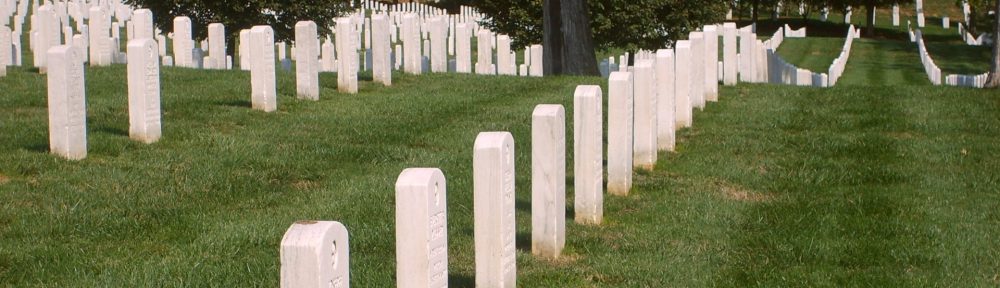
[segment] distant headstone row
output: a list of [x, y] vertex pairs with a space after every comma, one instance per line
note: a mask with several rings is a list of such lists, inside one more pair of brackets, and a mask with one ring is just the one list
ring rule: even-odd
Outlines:
[[976, 88], [984, 88], [988, 78], [989, 72], [973, 75], [966, 75], [952, 74], [944, 75], [941, 68], [935, 62], [929, 53], [922, 37], [922, 31], [918, 30], [916, 31], [911, 31], [918, 47], [918, 52], [923, 66], [930, 82], [934, 85], [943, 85]]

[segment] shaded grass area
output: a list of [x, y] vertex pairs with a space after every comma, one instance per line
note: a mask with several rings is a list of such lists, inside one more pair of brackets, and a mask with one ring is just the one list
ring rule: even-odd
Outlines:
[[844, 44], [845, 38], [830, 38], [808, 37], [806, 38], [786, 38], [778, 49], [777, 53], [786, 61], [800, 68], [807, 69], [819, 73], [825, 73], [829, 70], [830, 66], [839, 55]]

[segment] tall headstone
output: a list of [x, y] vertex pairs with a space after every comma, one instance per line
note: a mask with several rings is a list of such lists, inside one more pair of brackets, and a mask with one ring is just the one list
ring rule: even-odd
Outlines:
[[390, 19], [384, 14], [377, 14], [373, 16], [371, 21], [373, 30], [372, 38], [373, 62], [373, 77], [375, 82], [381, 83], [386, 86], [392, 86], [392, 57], [390, 37]]
[[6, 66], [14, 66], [13, 48], [12, 37], [12, 31], [6, 26], [0, 25], [0, 65], [0, 69], [6, 70]]
[[706, 92], [705, 75], [707, 72], [705, 65], [705, 58], [708, 51], [706, 51], [706, 41], [703, 32], [691, 32], [689, 38], [691, 42], [691, 58], [692, 62], [691, 69], [691, 96], [692, 106], [700, 109], [704, 109], [706, 101]]
[[422, 57], [421, 48], [422, 42], [420, 38], [420, 32], [417, 15], [413, 14], [405, 14], [402, 18], [403, 27], [401, 37], [403, 41], [403, 46], [404, 50], [403, 55], [403, 63], [404, 71], [408, 74], [419, 75], [423, 73], [422, 64]]
[[632, 73], [619, 71], [610, 74], [608, 88], [608, 103], [609, 107], [608, 118], [608, 149], [607, 156], [608, 176], [607, 191], [614, 195], [627, 195], [631, 187], [633, 167], [634, 100], [633, 96], [634, 90]]
[[633, 155], [633, 167], [651, 170], [656, 166], [658, 147], [657, 142], [658, 136], [657, 121], [657, 94], [656, 83], [660, 79], [656, 79], [655, 60], [644, 59], [635, 61], [633, 88], [634, 110], [633, 124], [634, 128]]
[[675, 111], [676, 123], [675, 127], [678, 129], [691, 127], [693, 121], [691, 95], [691, 73], [687, 72], [691, 70], [692, 61], [691, 58], [691, 43], [687, 40], [680, 40], [675, 45], [675, 71], [678, 72], [674, 74], [675, 92]]
[[337, 18], [336, 23], [337, 36], [336, 41], [338, 60], [338, 91], [343, 93], [356, 94], [358, 91], [358, 79], [359, 59], [357, 47], [357, 38], [349, 35], [356, 35], [355, 26], [350, 18]]
[[531, 57], [533, 60], [530, 65], [529, 70], [530, 76], [535, 77], [542, 77], [544, 72], [543, 47], [542, 45], [532, 45], [530, 49], [531, 51]]
[[430, 30], [430, 47], [431, 71], [435, 73], [446, 73], [448, 69], [447, 44], [447, 36], [448, 31], [447, 27], [447, 23], [443, 17], [433, 17], [426, 23]]
[[133, 39], [155, 39], [154, 30], [153, 13], [148, 9], [138, 9], [133, 12], [132, 20], [132, 24], [134, 32]]
[[70, 46], [56, 46], [49, 49], [47, 54], [50, 65], [47, 77], [48, 93], [49, 130], [50, 152], [69, 160], [80, 160], [85, 158], [87, 154], [87, 144], [84, 70], [82, 62], [78, 60], [76, 49]]
[[900, 9], [898, 4], [893, 4], [892, 9], [892, 25], [897, 28], [900, 24]]
[[476, 68], [477, 74], [484, 75], [494, 75], [495, 73], [494, 67], [492, 62], [493, 58], [493, 33], [486, 29], [482, 29], [477, 33], [478, 60], [476, 64]]
[[127, 49], [128, 61], [127, 65], [128, 83], [129, 121], [130, 125], [129, 132], [130, 138], [148, 144], [158, 141], [161, 136], [160, 74], [158, 50], [156, 42], [151, 38], [139, 38], [128, 42]]
[[239, 34], [238, 47], [239, 61], [240, 65], [240, 69], [244, 71], [249, 71], [251, 66], [250, 47], [250, 29], [242, 29]]
[[411, 168], [402, 171], [396, 182], [396, 227], [396, 239], [397, 287], [446, 287], [448, 282], [447, 212], [446, 181], [441, 169], [433, 168]]
[[226, 34], [224, 25], [219, 23], [213, 23], [208, 25], [208, 33], [209, 45], [208, 49], [210, 62], [206, 64], [207, 68], [223, 70], [227, 68], [226, 60], [227, 58]]
[[319, 100], [320, 93], [319, 82], [319, 43], [316, 24], [312, 21], [301, 21], [295, 24], [295, 38], [297, 54], [296, 61], [296, 80], [297, 94], [300, 99]]
[[757, 52], [755, 48], [756, 42], [756, 36], [752, 31], [740, 30], [739, 79], [741, 82], [750, 83], [756, 82], [756, 58]]
[[274, 112], [277, 108], [277, 100], [275, 68], [276, 63], [274, 45], [274, 34], [273, 30], [270, 26], [262, 25], [260, 26], [255, 26], [251, 29], [250, 38], [251, 75], [252, 97], [252, 108], [266, 112]]
[[473, 170], [474, 174], [474, 200], [475, 277], [476, 287], [516, 287], [515, 204], [515, 168], [514, 139], [509, 132], [483, 132], [478, 135], [474, 144]]
[[472, 73], [471, 50], [471, 29], [468, 24], [464, 23], [456, 24], [456, 71], [459, 73]]
[[52, 5], [44, 5], [38, 8], [37, 21], [33, 22], [38, 24], [38, 36], [35, 37], [34, 46], [34, 65], [44, 75], [47, 70], [47, 53], [50, 47], [61, 46], [61, 31], [58, 17]]
[[675, 114], [675, 84], [674, 80], [675, 70], [674, 51], [671, 49], [659, 49], [656, 54], [655, 72], [656, 74], [656, 103], [657, 121], [656, 125], [657, 131], [657, 145], [659, 150], [670, 151], [674, 151], [675, 141], [675, 123], [676, 119]]
[[513, 59], [511, 59], [511, 38], [507, 35], [497, 35], [497, 71], [499, 75], [516, 75], [515, 67], [511, 65]]
[[531, 212], [532, 222], [532, 254], [555, 259], [559, 257], [565, 244], [566, 192], [566, 181], [565, 112], [562, 105], [538, 105], [533, 112], [532, 119], [532, 180], [531, 184], [532, 190]]
[[604, 186], [603, 179], [604, 175], [603, 166], [603, 104], [601, 87], [594, 85], [582, 85], [577, 87], [574, 96], [574, 193], [575, 221], [580, 224], [598, 225], [603, 221], [603, 192]]
[[[173, 22], [174, 33], [173, 42], [173, 49], [175, 64], [179, 67], [194, 68], [195, 66], [193, 51], [194, 47], [194, 42], [192, 39], [191, 22], [190, 18], [183, 16], [179, 17], [176, 17]], [[273, 29], [272, 31], [272, 38], [273, 36]]]
[[738, 77], [737, 30], [736, 23], [728, 22], [723, 25], [723, 84], [729, 86], [736, 85], [738, 81]]
[[[280, 254], [280, 288], [325, 288], [330, 287], [345, 288], [349, 287], [349, 235], [345, 226], [339, 222], [331, 221], [300, 221], [293, 224], [285, 233], [281, 241]], [[268, 46], [269, 50], [274, 51], [273, 44]]]
[[703, 30], [704, 36], [704, 43], [705, 47], [703, 57], [705, 61], [704, 68], [705, 100], [711, 102], [718, 102], [719, 78], [718, 64], [719, 60], [719, 34], [716, 25], [706, 25]]

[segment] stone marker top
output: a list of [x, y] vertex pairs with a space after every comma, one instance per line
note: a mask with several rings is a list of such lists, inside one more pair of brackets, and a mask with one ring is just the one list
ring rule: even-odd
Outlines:
[[595, 95], [601, 95], [603, 91], [602, 90], [601, 86], [595, 85], [580, 85], [576, 87], [575, 95], [588, 95], [586, 96]]
[[656, 58], [672, 58], [674, 54], [674, 50], [672, 49], [660, 49], [656, 51]]
[[717, 32], [717, 26], [715, 25], [705, 25], [703, 29], [703, 33], [706, 32]]
[[552, 104], [541, 104], [536, 106], [534, 110], [532, 115], [537, 116], [546, 116], [555, 117], [564, 115], [564, 109], [562, 105]]
[[503, 131], [505, 132], [483, 132], [478, 135], [474, 144], [475, 149], [507, 148], [512, 148], [510, 147], [505, 147], [504, 148], [505, 144], [509, 144], [513, 143], [513, 137], [511, 133]]
[[655, 61], [654, 61], [650, 59], [642, 59], [644, 60], [639, 60], [635, 62], [635, 65], [636, 69], [642, 68], [649, 69], [653, 69], [653, 68]]
[[619, 71], [618, 72], [614, 72], [610, 74], [609, 79], [610, 82], [630, 81], [632, 76], [631, 72], [627, 72]]
[[406, 187], [426, 187], [435, 186], [435, 199], [438, 193], [437, 189], [440, 189], [438, 179], [444, 179], [444, 174], [439, 168], [409, 168], [404, 170], [403, 170], [396, 182], [396, 188], [399, 189]]
[[675, 48], [689, 49], [691, 48], [691, 44], [689, 40], [680, 40], [675, 43]]
[[723, 28], [726, 29], [737, 29], [737, 24], [733, 22], [727, 22], [723, 24]]

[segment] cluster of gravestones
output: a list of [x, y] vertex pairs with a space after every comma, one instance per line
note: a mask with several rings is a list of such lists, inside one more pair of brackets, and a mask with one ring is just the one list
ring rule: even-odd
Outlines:
[[914, 35], [914, 41], [917, 45], [920, 58], [928, 78], [933, 85], [944, 85], [977, 88], [984, 88], [989, 74], [988, 72], [982, 74], [970, 75], [966, 75], [954, 74], [944, 75], [940, 67], [935, 62], [928, 51], [922, 36], [922, 30], [913, 31], [910, 33]]
[[[233, 69], [233, 57], [226, 54], [225, 26], [216, 22], [208, 25], [208, 37], [196, 47], [190, 19], [184, 16], [173, 19], [174, 32], [164, 36], [153, 24], [153, 13], [147, 9], [135, 9], [116, 0], [54, 2], [0, 0], [0, 16], [7, 20], [11, 11], [17, 11], [13, 18], [14, 30], [0, 24], [0, 76], [6, 75], [6, 67], [21, 65], [21, 26], [31, 4], [30, 48], [34, 56], [34, 64], [42, 74], [49, 74], [50, 152], [68, 159], [78, 160], [86, 157], [87, 149], [85, 111], [84, 65], [101, 66], [128, 63], [130, 136], [139, 142], [154, 143], [161, 137], [159, 70], [161, 66], [213, 69]], [[372, 69], [374, 81], [387, 86], [391, 85], [393, 68], [412, 74], [431, 72], [473, 73], [484, 75], [542, 76], [542, 46], [536, 45], [524, 48], [525, 64], [517, 65], [517, 52], [510, 49], [511, 37], [496, 34], [479, 26], [482, 15], [470, 7], [462, 7], [461, 14], [448, 15], [446, 11], [422, 4], [410, 3], [390, 6], [371, 1], [362, 1], [356, 12], [346, 17], [336, 19], [335, 32], [321, 46], [316, 23], [304, 20], [295, 25], [296, 45], [291, 48], [291, 56], [296, 62], [296, 86], [299, 99], [319, 100], [319, 72], [337, 72], [339, 91], [346, 93], [358, 93], [358, 71]], [[271, 112], [277, 110], [276, 63], [291, 67], [286, 43], [275, 43], [273, 29], [268, 26], [257, 26], [239, 32], [239, 67], [251, 73], [251, 99], [253, 109]], [[478, 61], [473, 65], [471, 57], [471, 33], [475, 31], [478, 39]], [[121, 27], [126, 27], [127, 51], [119, 51]], [[167, 38], [173, 42], [173, 55], [167, 55]]]
[[774, 49], [768, 49], [769, 82], [773, 84], [777, 84], [820, 87], [834, 87], [846, 68], [846, 64], [849, 58], [853, 41], [860, 37], [860, 30], [856, 29], [853, 25], [849, 26], [843, 47], [839, 55], [834, 60], [830, 66], [827, 73], [819, 73], [798, 67], [786, 61], [775, 52], [786, 36], [782, 36], [782, 30], [786, 31], [785, 33], [790, 30], [787, 25], [778, 31], [768, 40]]

